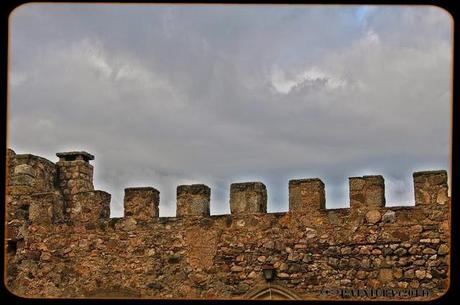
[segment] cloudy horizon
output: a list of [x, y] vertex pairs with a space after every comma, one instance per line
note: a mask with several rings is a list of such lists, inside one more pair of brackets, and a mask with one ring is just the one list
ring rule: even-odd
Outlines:
[[205, 5], [28, 4], [19, 7], [10, 15], [8, 146], [18, 153], [32, 153], [56, 162], [56, 152], [84, 150], [94, 155], [94, 188], [112, 193], [111, 216], [123, 216], [123, 188], [135, 186], [153, 186], [160, 191], [160, 216], [174, 216], [176, 185], [202, 182], [211, 188], [211, 214], [229, 214], [229, 187], [232, 182], [261, 181], [268, 187], [268, 212], [286, 211], [288, 206], [288, 180], [298, 178], [318, 177], [325, 182], [327, 208], [348, 207], [348, 177], [375, 174], [384, 175], [387, 205], [408, 205], [414, 202], [412, 175], [413, 171], [447, 169], [450, 177], [452, 68], [452, 18], [447, 12], [434, 6], [284, 5]]

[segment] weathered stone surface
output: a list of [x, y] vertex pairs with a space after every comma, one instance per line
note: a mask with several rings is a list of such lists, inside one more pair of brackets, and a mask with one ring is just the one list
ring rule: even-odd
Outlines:
[[32, 201], [32, 202], [29, 207], [29, 220], [34, 223], [41, 224], [50, 224], [52, 223], [53, 213], [53, 209], [52, 202], [46, 201]]
[[426, 276], [426, 271], [424, 270], [416, 270], [415, 272], [415, 276], [419, 279], [424, 279]]
[[449, 253], [449, 246], [446, 244], [441, 244], [439, 247], [438, 252], [436, 252], [440, 255], [445, 255]]
[[357, 272], [356, 277], [361, 280], [363, 280], [367, 278], [368, 274], [366, 271], [361, 270]]
[[316, 178], [306, 179], [289, 180], [289, 211], [292, 212], [314, 212], [320, 211], [325, 209], [325, 196], [324, 183], [320, 179]]
[[398, 256], [402, 256], [406, 254], [407, 252], [407, 250], [403, 248], [399, 248], [395, 250], [394, 253], [394, 254]]
[[255, 271], [251, 271], [247, 277], [252, 279], [258, 277], [258, 275]]
[[345, 247], [341, 249], [341, 254], [344, 255], [348, 255], [352, 253], [352, 248], [350, 247]]
[[364, 246], [360, 248], [359, 253], [359, 254], [364, 255], [369, 255], [371, 252], [367, 246]]
[[393, 211], [386, 211], [382, 216], [382, 221], [385, 223], [394, 223], [396, 220], [396, 213]]
[[31, 200], [28, 213], [29, 219], [32, 223], [39, 224], [47, 224], [63, 222], [64, 220], [64, 201], [63, 197], [59, 193], [51, 192], [45, 193], [38, 193], [31, 195]]
[[415, 270], [413, 269], [409, 269], [405, 271], [404, 274], [404, 278], [406, 278], [410, 279], [414, 277], [415, 275]]
[[382, 207], [385, 205], [384, 186], [384, 180], [382, 176], [376, 175], [377, 176], [349, 177], [350, 207], [353, 209], [367, 208], [374, 207]]
[[413, 174], [415, 193], [415, 201], [416, 205], [421, 204], [445, 204], [448, 199], [447, 171], [424, 171], [422, 172], [416, 172]]
[[280, 271], [284, 271], [288, 270], [288, 264], [284, 263], [281, 263], [279, 269]]
[[381, 215], [379, 211], [375, 210], [372, 210], [366, 213], [366, 219], [368, 223], [374, 224], [380, 221], [381, 219]]
[[69, 214], [69, 218], [74, 224], [81, 223], [97, 223], [99, 220], [108, 219], [110, 215], [110, 205], [111, 195], [103, 191], [98, 190], [94, 191], [90, 191], [77, 193], [73, 195], [71, 200], [67, 207], [67, 213]]
[[28, 154], [21, 154], [9, 153], [8, 157], [9, 159], [8, 164], [9, 168], [8, 173], [9, 174], [7, 184], [10, 188], [9, 193], [12, 195], [24, 195], [34, 193], [50, 192], [54, 190], [56, 175], [56, 165], [49, 160], [36, 156]]
[[152, 187], [136, 187], [132, 188], [125, 188], [124, 205], [124, 213], [125, 217], [132, 217], [138, 220], [145, 221], [159, 216], [159, 210], [160, 192]]
[[426, 248], [421, 252], [424, 254], [432, 255], [437, 253], [437, 251], [431, 248]]
[[176, 214], [178, 217], [189, 216], [209, 216], [210, 212], [210, 201], [211, 191], [209, 187], [203, 184], [193, 184], [191, 185], [182, 185], [177, 187], [177, 209]]
[[36, 174], [35, 171], [31, 165], [25, 164], [20, 164], [14, 168], [14, 175], [28, 175], [32, 177], [35, 177]]
[[239, 266], [233, 266], [229, 269], [233, 272], [241, 272], [245, 269], [243, 267]]
[[185, 242], [187, 246], [187, 250], [188, 261], [191, 267], [195, 268], [206, 269], [210, 268], [213, 264], [213, 260], [216, 254], [217, 250], [216, 248], [217, 244], [217, 236], [215, 231], [210, 231], [197, 226], [195, 227], [191, 227], [186, 231], [185, 238]]
[[289, 274], [282, 272], [281, 271], [278, 275], [279, 278], [281, 279], [285, 279], [290, 277]]
[[398, 279], [402, 277], [403, 275], [403, 270], [400, 268], [395, 268], [397, 269], [393, 269], [393, 276]]
[[231, 214], [261, 213], [266, 213], [267, 205], [267, 192], [266, 187], [263, 183], [259, 182], [247, 182], [245, 183], [235, 183], [231, 184], [230, 189], [230, 206]]

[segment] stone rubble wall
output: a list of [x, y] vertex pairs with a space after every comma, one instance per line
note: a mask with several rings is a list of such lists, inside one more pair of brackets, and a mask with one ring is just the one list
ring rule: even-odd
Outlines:
[[[160, 192], [152, 187], [130, 188], [125, 190], [125, 218], [109, 218], [110, 193], [84, 189], [65, 198], [59, 180], [53, 188], [15, 196], [15, 185], [9, 182], [7, 202], [8, 220], [8, 256], [7, 285], [13, 293], [28, 297], [67, 297], [194, 298], [231, 299], [244, 298], [258, 287], [267, 285], [262, 275], [263, 266], [271, 265], [276, 271], [272, 285], [284, 287], [304, 299], [329, 299], [334, 297], [320, 294], [323, 289], [347, 288], [352, 289], [386, 288], [399, 289], [429, 289], [432, 299], [444, 294], [449, 287], [450, 245], [450, 199], [447, 192], [447, 173], [443, 171], [414, 172], [415, 207], [385, 207], [383, 176], [350, 177], [350, 208], [326, 209], [324, 185], [319, 178], [291, 180], [289, 184], [289, 211], [285, 213], [266, 213], [266, 187], [261, 183], [238, 183], [231, 186], [231, 215], [209, 216], [210, 190], [206, 185], [179, 186], [177, 190], [177, 217], [158, 217]], [[14, 153], [10, 153], [8, 173], [15, 173], [16, 162]], [[21, 225], [16, 227], [9, 224], [19, 221]]]
[[43, 204], [47, 201], [42, 194], [56, 192], [56, 196], [60, 196], [57, 187], [57, 169], [56, 165], [47, 159], [29, 154], [16, 154], [12, 149], [7, 149], [7, 176], [5, 180], [7, 189], [5, 201], [7, 205], [6, 217], [8, 237], [15, 239], [22, 238], [22, 234], [25, 229], [25, 225], [29, 220], [37, 217], [37, 214], [49, 214], [50, 217], [55, 217], [56, 222], [62, 215], [57, 206], [51, 211], [45, 211], [49, 209], [45, 207], [37, 209], [37, 206]]

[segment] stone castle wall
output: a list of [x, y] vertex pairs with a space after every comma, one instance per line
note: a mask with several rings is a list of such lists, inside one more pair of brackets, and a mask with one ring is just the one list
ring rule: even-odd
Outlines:
[[334, 298], [339, 296], [324, 295], [324, 289], [426, 289], [430, 294], [419, 299], [431, 299], [441, 295], [449, 288], [450, 234], [450, 200], [448, 196], [446, 171], [414, 172], [415, 207], [386, 207], [383, 176], [353, 177], [349, 179], [350, 208], [326, 209], [324, 183], [318, 178], [289, 181], [289, 211], [284, 213], [266, 213], [267, 189], [262, 182], [235, 183], [230, 186], [230, 215], [209, 215], [211, 188], [201, 184], [178, 186], [177, 191], [177, 217], [159, 217], [160, 192], [151, 186], [125, 189], [125, 218], [110, 218], [110, 194], [94, 189], [92, 179], [93, 169], [89, 162], [95, 157], [85, 152], [60, 153], [57, 164], [36, 156], [16, 154], [8, 149], [7, 206], [8, 288], [17, 295], [31, 297], [213, 298], [218, 299], [247, 298], [268, 285], [263, 276], [263, 269], [271, 268], [276, 272], [271, 286], [281, 288], [302, 299]]

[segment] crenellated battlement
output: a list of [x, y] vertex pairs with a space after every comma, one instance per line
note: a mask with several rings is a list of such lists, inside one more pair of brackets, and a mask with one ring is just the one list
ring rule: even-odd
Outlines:
[[[8, 242], [10, 259], [9, 283], [17, 293], [30, 296], [43, 295], [39, 285], [49, 285], [47, 296], [98, 296], [99, 291], [119, 290], [130, 296], [155, 297], [207, 297], [226, 298], [243, 297], [252, 293], [252, 287], [263, 284], [262, 267], [269, 263], [277, 272], [275, 282], [305, 298], [321, 298], [320, 289], [325, 288], [367, 288], [371, 287], [394, 288], [428, 288], [439, 296], [448, 286], [450, 199], [448, 195], [447, 172], [443, 170], [413, 173], [415, 206], [391, 207], [386, 205], [384, 177], [378, 175], [349, 178], [349, 208], [327, 209], [325, 184], [318, 178], [293, 179], [288, 182], [289, 211], [280, 213], [267, 213], [267, 187], [261, 182], [240, 182], [229, 185], [229, 215], [210, 215], [211, 189], [203, 184], [181, 185], [177, 187], [176, 217], [159, 217], [161, 190], [148, 186], [125, 188], [124, 218], [109, 218], [111, 194], [93, 188], [93, 155], [81, 151], [58, 153], [59, 160], [55, 163], [40, 157], [8, 150], [7, 199]], [[52, 279], [40, 271], [46, 262], [61, 271], [66, 268], [69, 279]], [[27, 280], [29, 271], [33, 274], [33, 282]]]
[[[55, 197], [54, 201], [64, 198], [67, 204], [64, 211], [74, 222], [78, 219], [97, 220], [96, 215], [110, 215], [110, 195], [102, 191], [95, 191], [93, 184], [93, 167], [88, 161], [94, 160], [94, 156], [82, 151], [58, 153], [59, 161], [55, 164], [43, 158], [28, 154], [24, 155], [16, 155], [10, 149], [13, 162], [10, 164], [12, 176], [10, 190], [10, 194], [29, 194], [51, 192], [48, 196]], [[289, 180], [289, 213], [303, 212], [314, 213], [326, 210], [325, 186], [319, 177]], [[349, 178], [349, 202], [351, 210], [363, 210], [386, 207], [384, 178], [380, 175], [368, 175], [366, 176]], [[267, 188], [262, 182], [245, 182], [230, 184], [230, 199], [229, 203], [231, 214], [267, 213]], [[415, 201], [416, 205], [443, 204], [448, 200], [447, 172], [443, 170], [417, 172], [413, 173]], [[126, 187], [124, 201], [125, 215], [134, 218], [145, 221], [159, 216], [160, 191], [152, 187]], [[177, 187], [177, 217], [202, 216], [210, 216], [211, 189], [207, 186], [202, 184], [182, 185]], [[54, 207], [55, 212], [61, 213], [60, 208]], [[51, 218], [61, 219], [60, 215]], [[55, 206], [63, 203], [54, 203]], [[92, 215], [82, 215], [87, 213]]]

